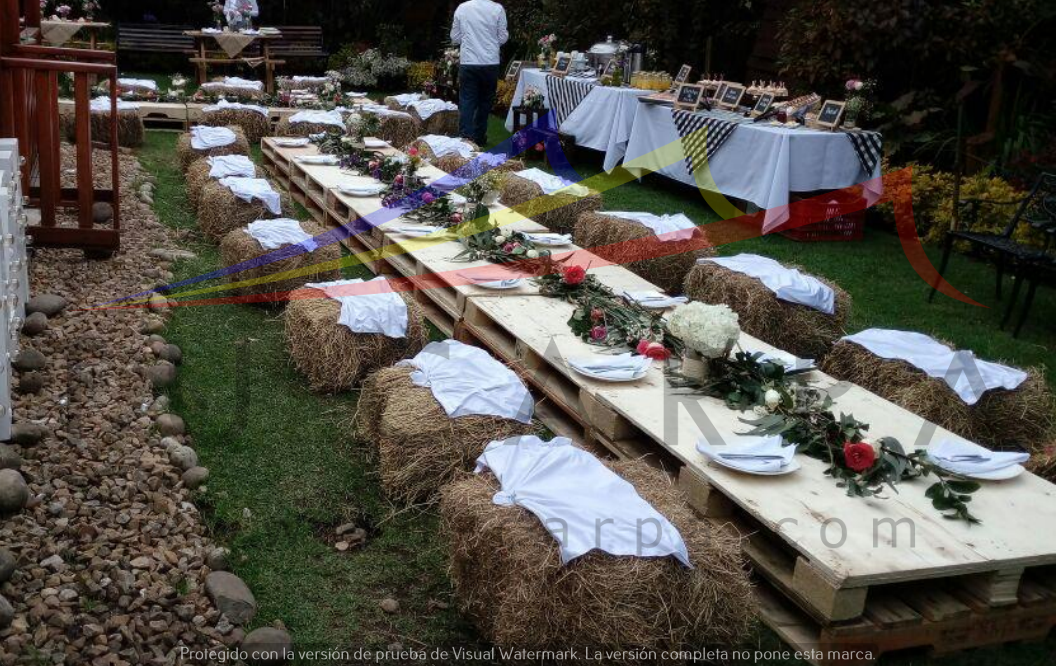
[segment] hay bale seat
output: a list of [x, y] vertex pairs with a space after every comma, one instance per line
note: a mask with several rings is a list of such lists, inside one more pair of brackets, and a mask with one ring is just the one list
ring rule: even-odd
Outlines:
[[753, 336], [802, 358], [822, 359], [842, 335], [852, 307], [852, 297], [837, 285], [822, 278], [818, 278], [835, 292], [835, 313], [830, 315], [806, 306], [781, 300], [757, 279], [728, 269], [713, 263], [695, 265], [685, 279], [683, 291], [688, 298], [710, 304], [726, 304], [739, 315], [741, 329]]
[[[211, 181], [204, 186], [200, 199], [198, 214], [199, 227], [208, 237], [218, 243], [234, 230], [240, 229], [257, 220], [274, 218], [283, 216], [273, 214], [263, 202], [257, 199], [247, 202], [236, 196], [233, 192], [218, 181]], [[293, 211], [292, 203], [287, 194], [281, 193], [281, 211]]]
[[[438, 162], [449, 157], [460, 157], [456, 154], [449, 154], [442, 157], [437, 157], [428, 143], [423, 140], [417, 138], [402, 148], [405, 153], [412, 148], [416, 148], [424, 159], [430, 160], [439, 166]], [[480, 152], [480, 147], [472, 141], [462, 138], [461, 140], [475, 152]]]
[[[145, 139], [145, 128], [138, 109], [124, 109], [118, 111], [118, 118], [117, 129], [119, 146], [133, 148], [142, 146]], [[103, 147], [110, 147], [110, 112], [90, 112], [91, 136], [93, 144], [98, 144]], [[60, 116], [60, 125], [63, 135], [68, 142], [75, 145], [77, 140], [75, 114], [65, 113]]]
[[290, 116], [284, 116], [279, 121], [276, 126], [274, 134], [279, 137], [295, 137], [302, 138], [337, 131], [341, 131], [335, 125], [323, 123], [308, 123], [304, 122], [290, 123]]
[[205, 150], [195, 150], [191, 144], [191, 136], [189, 132], [181, 134], [178, 140], [176, 151], [182, 169], [185, 173], [195, 160], [205, 157], [225, 155], [250, 155], [249, 143], [243, 130], [238, 127], [227, 127], [236, 134], [236, 140], [229, 145], [216, 147]]
[[696, 230], [698, 237], [692, 240], [664, 241], [658, 240], [653, 230], [638, 221], [606, 215], [598, 212], [586, 212], [581, 215], [576, 225], [574, 236], [576, 245], [586, 248], [605, 259], [619, 264], [671, 294], [680, 293], [686, 277], [696, 264], [698, 258], [715, 256], [714, 248], [700, 248], [701, 239], [705, 233], [703, 229]]
[[520, 507], [494, 505], [493, 496], [501, 486], [491, 474], [467, 475], [442, 489], [440, 509], [443, 534], [450, 547], [450, 574], [459, 606], [489, 642], [504, 648], [557, 649], [579, 646], [661, 649], [711, 645], [737, 645], [753, 627], [754, 601], [739, 538], [692, 513], [664, 474], [640, 461], [613, 463], [612, 470], [636, 487], [637, 492], [680, 531], [695, 569], [687, 569], [672, 557], [658, 558], [617, 557], [595, 550], [562, 567], [557, 544], [536, 516]]
[[[1018, 445], [1032, 452], [1052, 441], [1056, 424], [1056, 403], [1041, 371], [1036, 368], [1027, 368], [1028, 379], [1014, 391], [1000, 389], [987, 391], [975, 405], [968, 406], [941, 378], [933, 378], [904, 360], [881, 358], [862, 346], [850, 341], [839, 341], [825, 358], [821, 367], [823, 371], [839, 379], [854, 383], [932, 422], [971, 441], [990, 446]], [[939, 341], [953, 348], [949, 342]]]
[[410, 379], [413, 368], [393, 367], [375, 372], [365, 381], [358, 406], [356, 420], [361, 433], [376, 446], [382, 488], [391, 502], [403, 505], [430, 503], [437, 499], [440, 488], [449, 482], [461, 471], [469, 471], [489, 442], [529, 434], [533, 431], [532, 425], [501, 417], [474, 415], [450, 419], [429, 388], [416, 386]]
[[204, 112], [199, 122], [202, 125], [217, 127], [240, 127], [243, 131], [248, 142], [252, 145], [258, 145], [264, 136], [269, 136], [271, 132], [271, 123], [268, 117], [256, 111], [245, 109], [223, 109], [214, 111]]
[[423, 129], [422, 134], [432, 134], [457, 137], [459, 133], [460, 113], [458, 110], [447, 110], [434, 113], [426, 119], [422, 119], [417, 110], [413, 106], [408, 111], [415, 120], [420, 123]]
[[567, 194], [545, 195], [541, 187], [533, 181], [511, 174], [503, 183], [501, 200], [504, 205], [514, 209], [522, 215], [546, 227], [554, 233], [572, 234], [578, 219], [583, 213], [599, 211], [602, 207], [602, 199], [600, 193], [592, 192], [584, 197], [577, 197]]
[[295, 366], [308, 380], [312, 391], [331, 394], [350, 390], [357, 386], [370, 374], [416, 354], [428, 343], [428, 334], [423, 312], [412, 296], [404, 293], [399, 294], [408, 305], [408, 324], [406, 338], [397, 339], [378, 334], [358, 334], [338, 323], [341, 306], [338, 301], [328, 298], [320, 291], [315, 290], [319, 298], [297, 299], [288, 303], [285, 314], [285, 332], [288, 351]]
[[[227, 276], [227, 280], [232, 283], [262, 278], [287, 272], [311, 267], [310, 271], [302, 275], [233, 289], [234, 295], [241, 296], [287, 292], [303, 288], [306, 283], [334, 281], [342, 277], [337, 263], [341, 257], [340, 245], [334, 242], [319, 247], [313, 251], [261, 265]], [[233, 266], [279, 250], [265, 250], [258, 241], [243, 228], [232, 231], [224, 237], [220, 245], [224, 266]], [[315, 237], [327, 232], [329, 228], [312, 221], [300, 221], [300, 227], [311, 236]]]
[[[212, 167], [209, 163], [207, 158], [201, 158], [194, 161], [188, 169], [185, 180], [185, 187], [189, 201], [193, 210], [197, 211], [200, 204], [201, 196], [206, 185], [214, 181], [209, 175]], [[257, 166], [255, 172], [256, 178], [262, 178], [266, 175], [262, 168]]]
[[1056, 483], [1056, 440], [1036, 450], [1026, 466], [1030, 472], [1051, 482]]
[[425, 133], [420, 122], [408, 114], [405, 115], [381, 115], [380, 120], [380, 127], [377, 133], [377, 138], [384, 140], [392, 146], [406, 146]]

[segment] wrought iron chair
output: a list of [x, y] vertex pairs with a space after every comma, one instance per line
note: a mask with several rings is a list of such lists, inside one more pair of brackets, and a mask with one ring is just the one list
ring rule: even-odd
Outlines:
[[[979, 199], [959, 200], [962, 228], [949, 230], [944, 238], [943, 253], [939, 270], [940, 277], [945, 273], [954, 243], [960, 241], [969, 243], [973, 251], [987, 256], [993, 260], [997, 269], [996, 288], [996, 298], [1001, 301], [1003, 275], [1010, 269], [1014, 275], [1029, 262], [1043, 257], [1045, 251], [1033, 246], [1021, 243], [1013, 239], [1014, 234], [1021, 224], [1026, 224], [1043, 231], [1056, 224], [1056, 174], [1045, 173], [1039, 177], [1027, 195], [1021, 199], [1010, 201], [994, 201]], [[1004, 229], [998, 234], [971, 231], [972, 226], [977, 223], [980, 209], [983, 205], [996, 206], [1016, 206], [1015, 211]], [[929, 295], [929, 303], [933, 300], [938, 285], [936, 280]]]
[[[1003, 330], [1012, 317], [1022, 284], [1026, 282], [1028, 286], [1026, 296], [1013, 334], [1013, 338], [1018, 338], [1032, 308], [1038, 286], [1047, 285], [1052, 286], [1056, 285], [1056, 255], [1052, 251], [1056, 243], [1056, 223], [1045, 229], [1046, 236], [1045, 251], [1041, 256], [1026, 263], [1021, 269], [1015, 280], [1011, 297], [1001, 324]], [[1056, 197], [1046, 206], [1056, 220]]]

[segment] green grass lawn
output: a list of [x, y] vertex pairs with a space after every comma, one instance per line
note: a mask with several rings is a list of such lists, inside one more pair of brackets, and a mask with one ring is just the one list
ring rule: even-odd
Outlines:
[[[233, 549], [235, 571], [249, 583], [260, 605], [256, 626], [282, 619], [300, 646], [385, 646], [399, 641], [406, 647], [480, 644], [475, 631], [454, 611], [436, 515], [431, 512], [396, 512], [381, 496], [367, 448], [348, 423], [355, 410], [356, 395], [322, 397], [309, 393], [302, 378], [291, 367], [284, 346], [280, 314], [245, 304], [178, 308], [165, 335], [185, 351], [179, 382], [170, 392], [174, 410], [185, 418], [202, 462], [212, 470], [209, 490], [198, 499], [217, 540]], [[724, 251], [753, 251], [796, 262], [843, 285], [855, 297], [854, 329], [875, 325], [909, 327], [928, 331], [993, 357], [1025, 364], [1046, 363], [1053, 368], [1051, 294], [1043, 294], [1033, 323], [1019, 342], [997, 331], [994, 312], [966, 306], [942, 297], [929, 307], [924, 300], [926, 288], [906, 262], [893, 235], [871, 230], [863, 243], [799, 245], [777, 237], [743, 242]], [[138, 153], [145, 167], [159, 178], [155, 206], [161, 220], [179, 233], [198, 258], [176, 264], [177, 281], [220, 268], [217, 249], [198, 235], [174, 155], [175, 133], [148, 132], [147, 145]], [[714, 219], [696, 195], [651, 183], [633, 184], [605, 193], [607, 207], [670, 212], [684, 210], [703, 223]], [[952, 666], [1047, 664], [1053, 641], [1047, 644], [975, 651], [944, 661]], [[957, 258], [949, 277], [968, 294], [984, 300], [989, 293], [993, 274], [983, 265]], [[332, 548], [333, 527], [351, 521], [367, 529], [371, 536], [365, 549], [342, 554]], [[399, 614], [386, 615], [377, 603], [390, 595], [402, 604]], [[750, 646], [779, 647], [777, 639], [762, 630]], [[917, 664], [927, 660], [901, 657], [890, 663]], [[582, 163], [585, 174], [597, 168]]]

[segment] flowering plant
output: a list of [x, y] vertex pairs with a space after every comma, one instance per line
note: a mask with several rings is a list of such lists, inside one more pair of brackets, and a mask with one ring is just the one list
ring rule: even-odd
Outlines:
[[90, 21], [94, 18], [96, 12], [101, 11], [101, 4], [96, 0], [83, 0], [81, 7], [82, 12], [86, 19]]
[[354, 87], [377, 86], [379, 78], [388, 78], [397, 76], [405, 73], [411, 63], [404, 57], [393, 55], [384, 55], [377, 49], [367, 49], [361, 52], [357, 53], [351, 49], [345, 49], [331, 59], [331, 68], [338, 71], [343, 82]]
[[543, 94], [539, 89], [534, 86], [528, 86], [522, 96], [521, 105], [526, 108], [530, 109], [539, 110], [545, 108], [545, 99]]
[[56, 14], [59, 18], [63, 20], [67, 20], [70, 16], [72, 12], [72, 7], [67, 4], [61, 4], [56, 7]]
[[672, 334], [682, 340], [686, 347], [709, 359], [719, 358], [726, 355], [740, 337], [739, 316], [726, 305], [709, 305], [698, 302], [691, 302], [676, 308], [669, 319], [668, 326]]
[[876, 87], [876, 81], [871, 79], [864, 79], [852, 78], [846, 81], [845, 86], [848, 93], [845, 106], [846, 120], [852, 124], [861, 116], [867, 113], [872, 107], [872, 97]]
[[551, 34], [545, 35], [538, 40], [538, 44], [540, 48], [546, 51], [552, 50], [554, 45], [556, 42], [556, 35], [552, 33]]
[[547, 250], [540, 250], [524, 233], [504, 229], [495, 226], [491, 223], [487, 207], [479, 204], [471, 205], [467, 220], [463, 221], [464, 217], [460, 212], [454, 216], [453, 223], [466, 225], [461, 229], [461, 242], [465, 249], [455, 257], [455, 261], [475, 261], [484, 260], [499, 264], [518, 263], [527, 270], [534, 273], [548, 264], [551, 253]]

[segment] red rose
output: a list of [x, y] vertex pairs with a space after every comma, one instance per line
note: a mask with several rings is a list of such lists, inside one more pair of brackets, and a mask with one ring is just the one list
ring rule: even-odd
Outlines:
[[875, 463], [877, 458], [877, 454], [872, 445], [865, 442], [856, 443], [848, 442], [844, 446], [844, 456], [847, 467], [856, 472], [863, 472], [870, 469]]
[[664, 361], [671, 357], [671, 352], [660, 343], [642, 339], [638, 344], [636, 350], [638, 354], [642, 355], [654, 360]]
[[413, 157], [418, 155], [419, 153], [418, 149], [414, 147], [411, 147], [408, 151], [408, 155], [412, 156]]
[[573, 286], [581, 284], [586, 278], [586, 270], [580, 266], [571, 266], [563, 269], [563, 281], [567, 284]]
[[608, 337], [608, 329], [604, 326], [596, 326], [591, 329], [590, 334], [590, 338], [594, 341], [602, 341]]
[[605, 314], [603, 310], [599, 308], [593, 308], [590, 313], [591, 319], [596, 321], [604, 319]]

